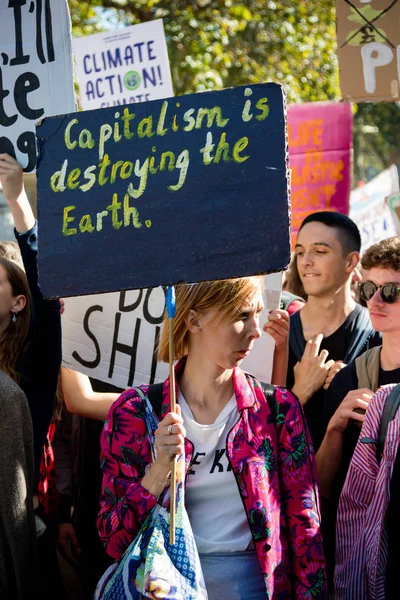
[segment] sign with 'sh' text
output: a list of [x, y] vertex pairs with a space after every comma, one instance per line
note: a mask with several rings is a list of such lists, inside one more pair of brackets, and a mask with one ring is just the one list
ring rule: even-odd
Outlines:
[[292, 230], [292, 237], [294, 242], [301, 223], [309, 214], [319, 211], [335, 211], [348, 214], [351, 185], [352, 145], [352, 129], [353, 121], [351, 107], [348, 103], [322, 102], [320, 103], [307, 103], [300, 105], [289, 105], [288, 110], [289, 158], [291, 170]]
[[0, 4], [0, 43], [1, 51], [0, 74], [0, 153], [7, 153], [16, 158], [27, 172], [34, 171], [36, 163], [35, 123], [42, 117], [75, 110], [72, 63], [72, 55], [69, 12], [66, 0], [36, 0], [35, 2], [17, 1], [5, 1]]
[[340, 84], [342, 95], [345, 100], [364, 101], [398, 101], [400, 97], [400, 0], [336, 0], [338, 49]]
[[87, 110], [142, 102], [174, 96], [165, 36], [162, 19], [152, 21], [120, 29], [74, 39], [73, 43], [76, 65], [76, 69], [80, 90], [80, 99], [83, 109]]
[[285, 102], [281, 85], [268, 83], [151, 102], [66, 115], [44, 120], [37, 130], [39, 152], [38, 167], [38, 207], [40, 226], [39, 272], [41, 286], [46, 296], [70, 296], [233, 277], [238, 277], [281, 270], [288, 265], [290, 258]]

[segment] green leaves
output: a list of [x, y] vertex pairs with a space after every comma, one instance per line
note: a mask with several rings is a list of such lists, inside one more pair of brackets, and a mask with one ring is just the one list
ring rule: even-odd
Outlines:
[[[174, 87], [176, 95], [276, 80], [283, 85], [290, 103], [331, 100], [340, 100], [337, 54], [335, 0], [299, 0], [292, 2], [285, 0], [247, 0], [238, 4], [230, 0], [69, 0], [74, 36], [87, 35], [103, 30], [163, 18]], [[362, 105], [355, 117], [355, 158], [356, 180], [368, 178], [366, 167], [373, 163], [375, 169], [380, 170], [395, 160], [399, 165], [399, 107], [392, 103], [388, 109], [384, 104]], [[349, 11], [349, 19], [355, 23], [354, 32], [365, 25], [363, 18], [355, 11]], [[358, 8], [369, 21], [375, 17], [377, 12], [370, 4]], [[365, 124], [377, 124], [380, 132], [375, 136], [362, 133]], [[350, 44], [360, 44], [361, 33], [356, 35]], [[379, 19], [374, 24], [378, 29]]]
[[300, 0], [294, 5], [286, 1], [250, 0], [237, 4], [232, 0], [94, 0], [89, 1], [69, 0], [74, 35], [82, 35], [124, 24], [133, 24], [163, 17], [175, 89], [177, 95], [271, 80], [280, 81], [284, 86], [290, 102], [339, 98], [337, 75], [334, 0], [321, 0], [318, 4]]

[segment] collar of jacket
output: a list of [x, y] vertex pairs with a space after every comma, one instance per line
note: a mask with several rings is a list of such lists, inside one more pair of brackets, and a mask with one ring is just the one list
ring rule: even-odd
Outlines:
[[[237, 366], [233, 371], [233, 386], [239, 412], [240, 411], [250, 408], [254, 405], [255, 401], [254, 391], [248, 382], [245, 373]], [[170, 400], [170, 379], [168, 376], [163, 385], [163, 399], [161, 411], [161, 420], [170, 412], [171, 401]], [[186, 363], [186, 356], [179, 360], [175, 367], [175, 388], [176, 398], [178, 398], [179, 390], [178, 382], [184, 370]]]

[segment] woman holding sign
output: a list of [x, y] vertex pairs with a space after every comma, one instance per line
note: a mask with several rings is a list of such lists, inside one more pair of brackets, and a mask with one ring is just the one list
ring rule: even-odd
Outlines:
[[[288, 390], [269, 386], [264, 390], [256, 379], [242, 371], [239, 365], [251, 350], [254, 340], [260, 337], [259, 316], [263, 306], [261, 277], [208, 282], [191, 285], [183, 284], [176, 287], [177, 314], [174, 320], [176, 391], [178, 404], [176, 412], [170, 412], [170, 393], [169, 378], [165, 382], [158, 402], [154, 397], [154, 385], [125, 391], [110, 409], [102, 437], [103, 486], [98, 528], [107, 552], [116, 560], [120, 560], [154, 507], [165, 500], [173, 457], [184, 454], [186, 461], [186, 508], [197, 545], [209, 599], [316, 598], [326, 598], [326, 590], [315, 467], [309, 434], [299, 402]], [[152, 404], [160, 420], [155, 436], [157, 459], [152, 460], [150, 439], [146, 430], [144, 400], [145, 395], [152, 396]], [[164, 327], [159, 346], [159, 360], [169, 361], [168, 328]]]

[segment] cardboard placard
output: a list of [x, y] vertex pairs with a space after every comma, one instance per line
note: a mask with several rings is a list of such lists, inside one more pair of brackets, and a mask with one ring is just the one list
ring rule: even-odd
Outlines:
[[350, 209], [349, 216], [356, 223], [360, 230], [362, 242], [361, 252], [363, 252], [373, 244], [378, 242], [383, 239], [397, 235], [396, 224], [390, 209], [386, 201], [387, 197], [399, 191], [399, 181], [397, 167], [394, 165], [383, 171], [376, 177], [366, 184], [352, 191], [350, 197]]
[[142, 102], [174, 96], [162, 19], [160, 19], [120, 29], [73, 39], [77, 78], [80, 89], [80, 101], [84, 110]]
[[67, 0], [36, 0], [36, 2], [17, 1], [11, 2], [2, 2], [0, 6], [0, 37], [1, 53], [0, 76], [0, 153], [7, 153], [15, 157], [27, 172], [34, 171], [36, 164], [35, 124], [41, 117], [75, 111], [70, 23]]
[[330, 210], [348, 214], [351, 185], [352, 147], [352, 128], [353, 120], [350, 103], [308, 103], [288, 106], [289, 159], [291, 170], [292, 230], [292, 242], [296, 239], [298, 230], [303, 220], [311, 213], [323, 210]]
[[[156, 344], [160, 333], [165, 300], [163, 288], [150, 289], [72, 298], [66, 299], [64, 313], [62, 318], [63, 340], [63, 365], [84, 373], [96, 379], [122, 388], [126, 388], [146, 383], [162, 382], [168, 376], [169, 368], [167, 364], [157, 362], [155, 355]], [[271, 377], [274, 343], [270, 336], [263, 334], [254, 344], [253, 350], [240, 366], [262, 381], [269, 382]], [[267, 322], [268, 310], [279, 308], [282, 273], [265, 276], [264, 302], [265, 307], [260, 319], [260, 324]]]
[[386, 201], [390, 209], [396, 228], [397, 234], [400, 234], [400, 192], [396, 192], [386, 197]]
[[399, 100], [400, 60], [400, 0], [336, 0], [338, 51], [341, 94], [345, 100], [364, 101]]
[[233, 277], [278, 271], [286, 268], [290, 260], [286, 125], [284, 95], [280, 84], [268, 83], [126, 106], [119, 109], [109, 108], [45, 119], [37, 129], [39, 151], [38, 170], [38, 211], [40, 228], [39, 278], [46, 297], [83, 295], [96, 293]]

